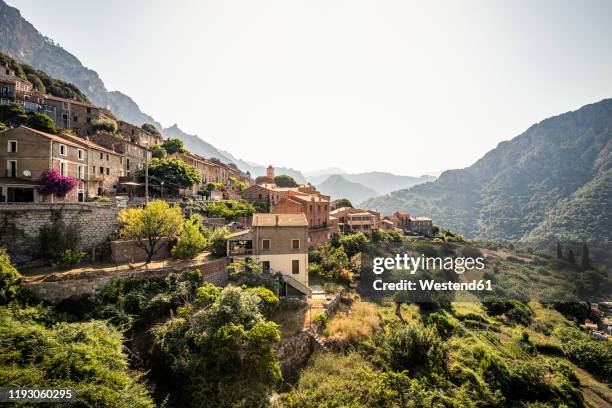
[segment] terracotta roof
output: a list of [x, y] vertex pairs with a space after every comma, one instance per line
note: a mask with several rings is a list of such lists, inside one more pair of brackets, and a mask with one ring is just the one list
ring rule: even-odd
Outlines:
[[35, 134], [53, 141], [68, 145], [75, 147], [80, 147], [80, 145], [65, 139], [56, 135], [51, 134], [34, 129], [27, 127], [22, 125], [16, 128], [10, 129], [3, 133], [3, 135], [7, 135], [17, 130], [22, 129]]
[[411, 220], [416, 221], [432, 221], [432, 219], [428, 217], [418, 216], [414, 217], [410, 217]]
[[378, 222], [383, 223], [394, 224], [392, 221], [385, 219], [381, 220]]
[[306, 217], [303, 213], [267, 214], [269, 213], [255, 213], [253, 216], [252, 226], [257, 227], [308, 227], [308, 223]]
[[119, 141], [135, 146], [139, 147], [139, 148], [148, 150], [147, 148], [124, 138], [107, 132], [98, 130], [95, 134], [101, 134], [109, 136], [118, 140]]
[[50, 95], [47, 94], [45, 97], [47, 99], [53, 100], [61, 102], [66, 102], [72, 104], [93, 108], [101, 110], [105, 110], [102, 108], [97, 106], [90, 103], [82, 102], [76, 100], [63, 98]]
[[357, 212], [355, 213], [350, 213], [349, 216], [368, 216], [373, 217], [373, 215], [368, 212]]
[[89, 140], [83, 139], [79, 137], [61, 133], [57, 135], [66, 140], [71, 141], [84, 147], [86, 147], [111, 154], [117, 155], [121, 156], [121, 154], [112, 150], [108, 149], [97, 144]]

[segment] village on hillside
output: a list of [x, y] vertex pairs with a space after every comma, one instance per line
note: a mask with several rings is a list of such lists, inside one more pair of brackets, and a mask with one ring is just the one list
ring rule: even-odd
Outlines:
[[[253, 178], [233, 164], [187, 152], [178, 139], [165, 140], [153, 125], [137, 126], [118, 119], [108, 110], [85, 102], [57, 97], [36, 90], [31, 83], [21, 78], [6, 64], [0, 71], [0, 107], [19, 106], [26, 112], [46, 115], [57, 130], [53, 133], [22, 124], [11, 126], [0, 134], [0, 160], [5, 166], [5, 174], [0, 179], [0, 211], [5, 212], [18, 207], [21, 215], [28, 212], [28, 205], [41, 216], [45, 212], [61, 211], [68, 204], [73, 212], [80, 205], [95, 213], [97, 207], [138, 208], [157, 198], [175, 204], [193, 203], [203, 206], [212, 203], [243, 201], [252, 205], [257, 211], [244, 216], [238, 222], [235, 218], [203, 220], [206, 225], [217, 227], [228, 226], [234, 233], [228, 238], [227, 249], [228, 264], [238, 258], [255, 258], [266, 270], [282, 273], [295, 295], [311, 295], [308, 285], [308, 249], [329, 242], [340, 234], [362, 233], [369, 237], [374, 230], [395, 231], [404, 235], [431, 238], [433, 234], [432, 219], [421, 216], [413, 216], [403, 210], [385, 216], [373, 209], [354, 208], [347, 200], [322, 194], [312, 185], [278, 185], [274, 169], [269, 165], [265, 176]], [[97, 219], [96, 231], [108, 231], [108, 237], [84, 238], [72, 251], [83, 251], [93, 262], [137, 262], [145, 260], [145, 251], [133, 245], [125, 255], [125, 248], [111, 242], [110, 249], [102, 249], [102, 242], [115, 238], [116, 219]], [[45, 264], [50, 259], [22, 258], [9, 242], [7, 247], [18, 263], [25, 266]], [[169, 248], [155, 255], [157, 259], [172, 255]], [[196, 177], [178, 177], [177, 173], [183, 172]], [[165, 160], [175, 167], [159, 165]], [[176, 159], [184, 164], [177, 167]], [[281, 181], [289, 176], [280, 175]]]

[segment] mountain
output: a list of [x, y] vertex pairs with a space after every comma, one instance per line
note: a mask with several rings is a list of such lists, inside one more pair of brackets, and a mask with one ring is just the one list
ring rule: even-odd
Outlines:
[[353, 203], [360, 202], [370, 197], [374, 197], [378, 195], [376, 191], [370, 188], [354, 182], [349, 181], [340, 175], [333, 175], [328, 177], [325, 181], [316, 186], [319, 191], [326, 195], [330, 195], [332, 199], [347, 198]]
[[[162, 125], [149, 115], [141, 111], [136, 102], [130, 97], [119, 91], [108, 91], [97, 72], [82, 65], [78, 58], [47, 37], [42, 35], [35, 27], [21, 16], [19, 10], [6, 4], [3, 0], [0, 0], [0, 51], [9, 55], [21, 62], [43, 71], [50, 76], [76, 85], [87, 97], [94, 104], [108, 109], [121, 119], [134, 124], [153, 123], [158, 129], [162, 129]], [[182, 140], [190, 151], [208, 157], [215, 157], [226, 163], [237, 162], [197, 136], [188, 134], [179, 129], [176, 124], [171, 127], [163, 130], [164, 137], [176, 137]], [[244, 171], [250, 170], [247, 166]]]
[[569, 242], [588, 241], [607, 248], [612, 238], [612, 98], [582, 107], [578, 110], [550, 118], [532, 126], [522, 134], [509, 141], [504, 141], [471, 166], [465, 169], [445, 171], [437, 180], [366, 201], [365, 207], [378, 208], [385, 214], [397, 210], [405, 210], [411, 213], [431, 216], [436, 224], [458, 231], [469, 238], [517, 241], [531, 245], [546, 246], [556, 241]]
[[368, 172], [351, 174], [349, 173], [327, 173], [308, 176], [308, 181], [315, 185], [321, 183], [332, 175], [340, 174], [345, 179], [351, 182], [360, 184], [376, 191], [377, 195], [384, 195], [399, 190], [411, 187], [415, 185], [435, 180], [436, 177], [425, 175], [418, 177], [396, 175], [391, 173], [374, 171]]
[[323, 181], [326, 178], [331, 175], [338, 174], [342, 175], [347, 173], [344, 170], [338, 167], [328, 167], [330, 168], [316, 170], [304, 173], [305, 176], [310, 180], [313, 178], [320, 177], [324, 177], [319, 181]]

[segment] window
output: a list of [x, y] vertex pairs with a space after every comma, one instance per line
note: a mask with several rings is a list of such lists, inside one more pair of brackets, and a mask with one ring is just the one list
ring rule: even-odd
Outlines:
[[73, 122], [77, 122], [78, 121], [78, 117], [77, 116], [73, 116]]
[[292, 274], [298, 274], [300, 273], [300, 269], [299, 260], [292, 260]]
[[17, 152], [18, 144], [17, 140], [8, 140], [8, 142], [7, 151], [10, 153], [15, 153]]
[[298, 239], [293, 239], [292, 242], [292, 249], [299, 249], [300, 247], [300, 240]]
[[84, 158], [84, 150], [82, 149], [78, 149], [77, 152], [78, 160], [83, 160]]
[[91, 113], [91, 108], [87, 108], [87, 113]]
[[59, 155], [63, 156], [67, 156], [67, 149], [66, 145], [60, 144], [59, 147]]
[[96, 167], [94, 166], [92, 166], [92, 174], [95, 175]]
[[67, 176], [67, 163], [64, 161], [60, 161], [60, 172], [63, 176]]
[[110, 168], [106, 168], [106, 174], [109, 175], [110, 175]]
[[103, 160], [104, 156], [104, 154], [102, 153], [100, 153], [100, 159]]
[[106, 154], [106, 160], [109, 161], [109, 154]]
[[17, 161], [15, 160], [8, 160], [7, 163], [6, 172], [7, 170], [7, 177], [14, 178], [16, 177], [17, 173]]
[[263, 261], [262, 264], [262, 268], [263, 272], [270, 272], [270, 261]]
[[64, 102], [63, 101], [62, 106], [64, 110], [68, 110], [69, 106], [70, 105], [66, 102]]
[[100, 174], [104, 174], [104, 169], [101, 165], [100, 168]]
[[265, 250], [270, 250], [270, 240], [268, 239], [262, 239], [262, 249]]
[[93, 120], [89, 117], [86, 118], [86, 123], [91, 123], [92, 121]]
[[77, 166], [77, 178], [79, 179], [83, 179], [84, 169], [82, 165], [78, 165], [80, 166]]

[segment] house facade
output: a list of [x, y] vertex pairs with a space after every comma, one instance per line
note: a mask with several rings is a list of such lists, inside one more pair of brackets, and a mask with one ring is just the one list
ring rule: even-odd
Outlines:
[[262, 265], [263, 270], [274, 273], [279, 271], [283, 276], [286, 283], [291, 287], [286, 289], [289, 294], [295, 291], [309, 296], [308, 281], [308, 223], [303, 213], [281, 214], [255, 213], [253, 217], [251, 229], [230, 236], [227, 242], [227, 256], [233, 260], [249, 258]]
[[[21, 126], [0, 133], [0, 161], [4, 168], [4, 173], [0, 179], [0, 202], [76, 202], [85, 200], [88, 183], [92, 180], [88, 172], [89, 151], [86, 147], [58, 136], [49, 134]], [[37, 191], [37, 181], [43, 172], [52, 169], [56, 169], [63, 175], [81, 180], [78, 187], [68, 193], [66, 197], [62, 198], [40, 195]]]

